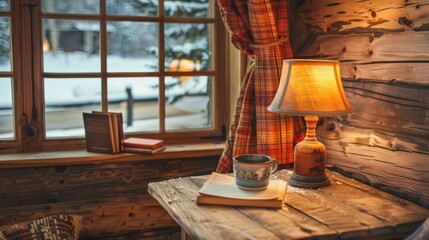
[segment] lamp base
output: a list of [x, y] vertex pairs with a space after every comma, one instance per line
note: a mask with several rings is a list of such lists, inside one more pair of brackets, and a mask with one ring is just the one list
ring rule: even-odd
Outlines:
[[294, 173], [293, 173], [291, 177], [288, 181], [289, 186], [304, 188], [318, 188], [331, 185], [330, 184], [330, 182], [326, 175], [324, 174], [321, 176], [314, 177], [308, 176], [301, 176]]

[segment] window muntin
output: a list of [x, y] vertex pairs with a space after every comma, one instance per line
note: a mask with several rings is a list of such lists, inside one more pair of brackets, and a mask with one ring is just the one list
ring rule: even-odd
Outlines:
[[[0, 65], [1, 92], [0, 101], [7, 102], [8, 110], [0, 109], [0, 123], [7, 121], [8, 132], [0, 129], [0, 145], [3, 139], [12, 140], [11, 144], [6, 143], [9, 150], [26, 151], [73, 149], [83, 147], [83, 123], [81, 113], [93, 111], [122, 111], [124, 118], [124, 130], [128, 134], [189, 141], [222, 135], [221, 126], [223, 117], [219, 115], [219, 71], [215, 56], [219, 56], [216, 49], [218, 35], [216, 26], [220, 26], [218, 20], [214, 19], [214, 4], [210, 2], [204, 13], [189, 12], [172, 14], [171, 1], [150, 1], [156, 5], [156, 11], [152, 10], [150, 14], [135, 14], [108, 7], [119, 2], [110, 0], [81, 0], [77, 1], [37, 0], [28, 5], [24, 0], [8, 1], [0, 0], [0, 21], [8, 22], [8, 32], [9, 50], [7, 64]], [[134, 97], [133, 124], [125, 127], [128, 119], [127, 98], [116, 93], [125, 92], [129, 84]], [[179, 3], [186, 6], [186, 12], [194, 5], [207, 4], [207, 1], [184, 0]], [[124, 50], [120, 45], [113, 46], [121, 34], [123, 39], [135, 45]], [[159, 94], [148, 104], [137, 97], [143, 94], [147, 97], [151, 94]], [[199, 93], [190, 93], [196, 89], [183, 88], [185, 85], [204, 87]], [[178, 107], [182, 108], [179, 115], [187, 120], [175, 122]], [[121, 55], [126, 57], [124, 63], [115, 63], [114, 58]], [[195, 114], [206, 119], [198, 122], [191, 119]], [[143, 35], [129, 30], [129, 25], [136, 30], [145, 30]], [[139, 62], [138, 58], [152, 58], [144, 64]], [[183, 84], [182, 79], [192, 79], [193, 84]], [[27, 20], [14, 25], [15, 20], [31, 19], [31, 25]], [[165, 49], [167, 45], [175, 44], [172, 51]], [[195, 29], [193, 35], [185, 32], [191, 28]], [[179, 62], [182, 67], [173, 69], [173, 65]], [[10, 37], [16, 33], [20, 39]], [[190, 104], [191, 102], [198, 102], [199, 106]], [[68, 6], [77, 3], [83, 6]], [[127, 36], [126, 30], [134, 34]], [[13, 67], [11, 61], [19, 64]], [[173, 29], [177, 26], [177, 32]]]
[[[56, 42], [57, 50], [55, 54], [52, 49], [44, 52], [44, 79], [45, 90], [56, 91], [51, 85], [63, 86], [65, 93], [59, 94], [45, 92], [45, 119], [46, 137], [61, 137], [59, 133], [64, 130], [64, 138], [81, 137], [79, 127], [83, 129], [83, 121], [79, 121], [79, 116], [72, 117], [76, 131], [71, 131], [69, 125], [61, 125], [60, 121], [48, 116], [53, 111], [47, 100], [56, 101], [47, 96], [75, 96], [87, 103], [63, 105], [63, 109], [58, 111], [82, 112], [95, 103], [88, 100], [97, 96], [102, 109], [108, 111], [118, 111], [123, 113], [125, 133], [167, 134], [171, 132], [188, 130], [211, 131], [216, 128], [213, 109], [215, 103], [213, 90], [216, 78], [214, 55], [215, 20], [206, 16], [213, 16], [213, 6], [206, 1], [185, 1], [177, 2], [176, 8], [173, 7], [174, 1], [165, 1], [162, 5], [155, 1], [144, 3], [137, 1], [120, 2], [112, 0], [100, 1], [100, 11], [94, 11], [92, 4], [89, 10], [82, 10], [82, 13], [90, 15], [74, 14], [76, 7], [71, 7], [69, 13], [62, 10], [66, 8], [55, 7], [57, 12], [48, 11], [42, 14], [44, 43]], [[87, 73], [100, 78], [100, 86], [94, 87], [90, 84], [70, 87], [74, 74], [81, 74], [83, 79]], [[158, 16], [158, 7], [164, 6], [166, 17]], [[65, 78], [61, 81], [50, 77], [51, 72]], [[180, 17], [180, 21], [166, 16]], [[145, 11], [140, 4], [147, 4]], [[47, 133], [55, 130], [55, 134]]]

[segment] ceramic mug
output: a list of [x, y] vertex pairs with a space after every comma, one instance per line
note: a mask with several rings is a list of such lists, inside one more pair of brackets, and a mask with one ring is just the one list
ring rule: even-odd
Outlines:
[[236, 185], [240, 188], [246, 190], [262, 190], [267, 188], [272, 173], [273, 173], [277, 170], [278, 166], [277, 160], [274, 159], [269, 156], [260, 154], [244, 154], [233, 157], [233, 169]]

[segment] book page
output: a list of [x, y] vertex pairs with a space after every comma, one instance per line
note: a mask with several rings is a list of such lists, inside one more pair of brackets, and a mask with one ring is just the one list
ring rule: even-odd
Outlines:
[[235, 183], [235, 180], [233, 176], [230, 176], [213, 172], [198, 193], [209, 195], [229, 198], [242, 199], [260, 200], [267, 199], [273, 199], [279, 197], [279, 191], [280, 186], [285, 186], [284, 184], [280, 184], [283, 180], [270, 180], [268, 187], [264, 190], [255, 191], [245, 190], [240, 189]]

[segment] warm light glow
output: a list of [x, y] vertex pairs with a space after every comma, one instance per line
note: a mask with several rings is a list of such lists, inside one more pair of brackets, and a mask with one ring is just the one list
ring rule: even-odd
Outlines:
[[351, 113], [353, 110], [345, 95], [341, 81], [339, 61], [314, 60], [294, 59], [292, 60], [284, 60], [282, 73], [280, 83], [276, 95], [268, 109], [268, 111], [294, 115], [312, 115], [317, 116], [338, 115]]
[[[175, 59], [171, 61], [169, 66], [168, 71], [178, 71], [183, 72], [200, 71], [200, 61], [198, 60], [194, 61], [189, 59]], [[187, 81], [192, 78], [189, 76], [183, 76], [180, 78], [180, 82], [183, 83]]]
[[43, 44], [43, 50], [44, 52], [48, 52], [52, 50], [51, 49], [49, 41], [46, 39], [44, 39]]

